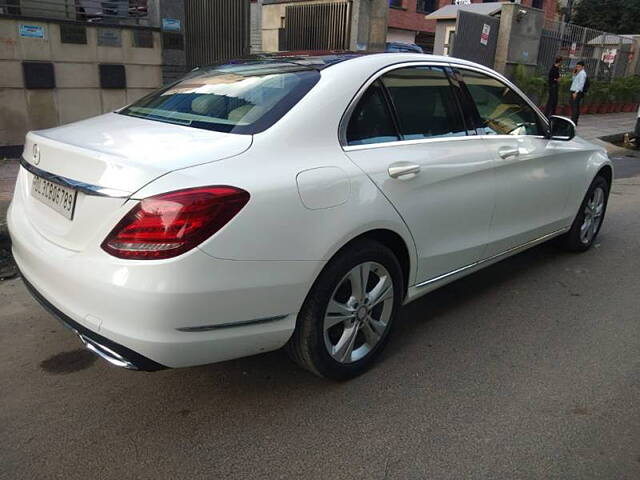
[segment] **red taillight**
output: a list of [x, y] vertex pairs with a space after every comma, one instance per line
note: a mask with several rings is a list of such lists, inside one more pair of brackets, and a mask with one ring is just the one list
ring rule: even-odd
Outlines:
[[190, 188], [144, 199], [123, 218], [102, 243], [102, 248], [110, 254], [120, 258], [131, 259], [162, 259], [174, 257], [194, 248], [219, 230], [233, 218], [246, 204], [250, 197], [249, 193], [237, 188], [225, 186]]

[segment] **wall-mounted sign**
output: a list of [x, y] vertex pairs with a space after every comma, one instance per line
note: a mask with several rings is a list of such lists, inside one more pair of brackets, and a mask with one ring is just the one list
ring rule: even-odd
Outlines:
[[45, 37], [45, 31], [43, 26], [22, 24], [19, 24], [19, 33], [21, 37], [44, 39]]
[[455, 0], [454, 4], [457, 5], [470, 5], [472, 3], [471, 0]]
[[574, 41], [571, 45], [569, 53], [570, 57], [575, 57], [575, 56], [577, 52], [577, 43], [575, 42]]
[[120, 47], [122, 42], [121, 39], [121, 30], [112, 28], [98, 28], [98, 46]]
[[481, 44], [486, 46], [488, 43], [491, 27], [490, 29], [490, 25], [484, 23], [480, 39]]
[[166, 18], [162, 18], [162, 29], [163, 31], [174, 32], [180, 32], [181, 30], [181, 21], [178, 19]]

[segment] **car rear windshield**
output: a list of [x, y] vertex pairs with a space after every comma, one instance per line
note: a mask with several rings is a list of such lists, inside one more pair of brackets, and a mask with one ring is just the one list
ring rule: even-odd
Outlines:
[[318, 70], [292, 63], [278, 63], [268, 62], [263, 63], [227, 65], [194, 71], [186, 77], [165, 89], [152, 93], [119, 112], [125, 115], [198, 128], [223, 132], [245, 134], [253, 134], [266, 130], [283, 116], [318, 82], [320, 75]]

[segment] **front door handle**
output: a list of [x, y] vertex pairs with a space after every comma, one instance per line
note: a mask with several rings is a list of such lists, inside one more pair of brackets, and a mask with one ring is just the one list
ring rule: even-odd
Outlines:
[[395, 162], [388, 167], [388, 173], [391, 178], [398, 178], [407, 175], [414, 174], [418, 174], [421, 168], [420, 165], [407, 162]]
[[519, 147], [514, 147], [507, 146], [499, 148], [498, 153], [501, 158], [506, 159], [512, 157], [518, 157], [519, 155]]

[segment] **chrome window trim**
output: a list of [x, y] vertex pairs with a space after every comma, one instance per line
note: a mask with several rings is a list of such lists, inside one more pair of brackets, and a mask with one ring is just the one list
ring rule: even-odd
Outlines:
[[374, 149], [415, 145], [433, 143], [457, 141], [463, 141], [483, 139], [516, 140], [526, 138], [532, 138], [546, 140], [548, 139], [543, 136], [515, 135], [466, 135], [464, 136], [455, 136], [433, 137], [422, 139], [406, 140], [374, 143], [368, 144], [343, 146], [343, 151], [348, 152]]
[[531, 100], [516, 86], [506, 78], [498, 73], [488, 69], [462, 63], [438, 61], [412, 61], [393, 64], [382, 68], [373, 73], [359, 89], [350, 102], [341, 118], [338, 129], [338, 137], [341, 147], [345, 152], [377, 148], [418, 144], [436, 141], [454, 141], [463, 139], [494, 138], [492, 139], [508, 138], [512, 139], [525, 137], [547, 139], [545, 136], [539, 136], [519, 135], [515, 136], [507, 135], [476, 135], [437, 137], [413, 140], [402, 140], [360, 145], [348, 145], [346, 132], [352, 113], [369, 86], [385, 74], [396, 69], [411, 67], [447, 67], [455, 69], [465, 69], [484, 74], [506, 85], [522, 98], [533, 110], [546, 127], [548, 132], [549, 126], [548, 120]]
[[[482, 137], [472, 135], [470, 136], [467, 135], [463, 136], [456, 136], [434, 137], [419, 139], [384, 142], [356, 145], [351, 145], [343, 146], [343, 151], [347, 152], [372, 149], [407, 146], [431, 143], [438, 143], [446, 141], [460, 141], [477, 139]], [[514, 136], [509, 138], [515, 138]]]
[[447, 278], [492, 261], [500, 259], [502, 257], [519, 252], [528, 248], [566, 232], [571, 228], [569, 227], [565, 227], [563, 228], [542, 236], [515, 247], [509, 249], [497, 254], [449, 272], [427, 280], [414, 285], [414, 288], [422, 288]]
[[65, 187], [74, 189], [87, 195], [114, 198], [127, 198], [131, 196], [133, 192], [129, 192], [90, 184], [70, 179], [66, 177], [50, 173], [32, 165], [21, 156], [20, 164], [23, 168], [33, 174], [43, 178], [51, 182]]

